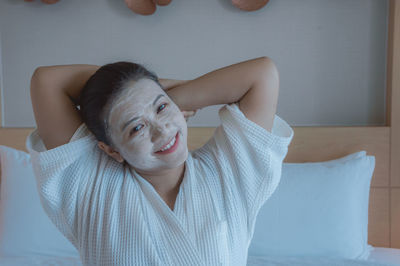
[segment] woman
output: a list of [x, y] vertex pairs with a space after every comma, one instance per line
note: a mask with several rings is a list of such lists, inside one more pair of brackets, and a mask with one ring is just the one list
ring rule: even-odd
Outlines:
[[[248, 248], [251, 240], [258, 211], [279, 184], [282, 163], [293, 136], [293, 130], [285, 121], [275, 114], [279, 89], [279, 74], [272, 60], [267, 57], [261, 57], [221, 68], [189, 81], [162, 80], [139, 64], [119, 62], [100, 67], [91, 65], [74, 65], [39, 67], [31, 78], [31, 96], [37, 127], [27, 138], [27, 148], [30, 153], [43, 207], [52, 221], [77, 249], [84, 265], [246, 265]], [[218, 104], [226, 104], [219, 111], [221, 123], [210, 140], [201, 148], [188, 153], [187, 140], [187, 126], [184, 115], [204, 107]]]

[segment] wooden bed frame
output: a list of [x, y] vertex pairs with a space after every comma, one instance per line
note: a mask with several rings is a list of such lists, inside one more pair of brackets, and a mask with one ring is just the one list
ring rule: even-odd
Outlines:
[[[366, 150], [368, 155], [375, 155], [376, 165], [371, 184], [369, 208], [368, 243], [374, 246], [382, 247], [400, 248], [400, 49], [400, 0], [390, 0], [389, 25], [389, 35], [387, 53], [386, 121], [386, 126], [355, 126], [339, 127], [335, 126], [313, 127], [294, 127], [294, 137], [289, 147], [288, 154], [283, 162], [311, 162], [335, 159], [360, 150]], [[26, 151], [25, 144], [26, 137], [34, 128], [8, 128], [0, 127], [0, 144]], [[200, 147], [212, 136], [214, 128], [189, 128], [188, 144], [190, 150]], [[0, 109], [0, 123], [1, 121], [1, 107]]]

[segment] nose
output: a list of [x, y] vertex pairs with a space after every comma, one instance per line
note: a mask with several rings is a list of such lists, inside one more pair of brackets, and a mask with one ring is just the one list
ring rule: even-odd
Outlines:
[[153, 123], [151, 126], [151, 140], [153, 143], [157, 141], [160, 137], [165, 137], [167, 131], [170, 125], [168, 124], [170, 123]]

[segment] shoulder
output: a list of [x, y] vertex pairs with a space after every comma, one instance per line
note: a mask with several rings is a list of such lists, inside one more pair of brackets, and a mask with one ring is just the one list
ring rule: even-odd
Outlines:
[[219, 111], [219, 116], [221, 120], [221, 126], [224, 130], [220, 132], [216, 131], [217, 135], [216, 136], [228, 138], [233, 142], [240, 142], [244, 141], [253, 143], [253, 145], [258, 143], [264, 147], [275, 146], [276, 144], [287, 147], [290, 143], [294, 135], [294, 132], [291, 126], [282, 118], [276, 114], [273, 117], [272, 129], [269, 131], [259, 125], [246, 117], [239, 107], [237, 103], [234, 103], [223, 106]]
[[26, 141], [26, 148], [29, 153], [32, 157], [33, 161], [37, 160], [43, 163], [50, 163], [63, 162], [63, 164], [70, 162], [84, 155], [95, 155], [97, 145], [97, 141], [95, 137], [89, 130], [86, 125], [87, 124], [82, 123], [77, 129], [74, 133], [69, 142], [64, 144], [48, 150], [45, 146], [42, 139], [39, 134], [37, 127], [27, 136]]

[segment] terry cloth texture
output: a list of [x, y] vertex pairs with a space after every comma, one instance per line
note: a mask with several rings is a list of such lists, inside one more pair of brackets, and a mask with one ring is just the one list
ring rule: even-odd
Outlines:
[[46, 213], [59, 230], [78, 249], [83, 265], [246, 265], [249, 245], [253, 234], [257, 213], [279, 184], [283, 162], [293, 135], [293, 129], [282, 119], [275, 114], [272, 131], [268, 131], [246, 118], [236, 103], [222, 106], [219, 112], [221, 123], [208, 142], [200, 148], [189, 152], [185, 165], [185, 171], [173, 211], [169, 208], [150, 183], [142, 177], [131, 167], [120, 164], [99, 148], [95, 137], [88, 129], [85, 124], [81, 124], [68, 143], [49, 150], [46, 149], [36, 129], [27, 137], [26, 146], [30, 154], [41, 202]]

